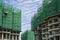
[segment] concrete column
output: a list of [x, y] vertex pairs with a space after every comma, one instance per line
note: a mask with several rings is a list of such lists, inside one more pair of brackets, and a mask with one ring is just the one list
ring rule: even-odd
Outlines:
[[17, 34], [16, 36], [16, 40], [17, 40]]
[[16, 34], [14, 37], [15, 37], [15, 40], [18, 40], [16, 38]]
[[7, 35], [6, 33], [6, 40], [8, 40]]
[[54, 37], [54, 40], [56, 40], [56, 37]]
[[12, 40], [14, 40], [14, 35], [12, 35]]
[[11, 40], [10, 37], [10, 33], [9, 36], [9, 40]]
[[2, 40], [3, 40], [3, 32], [2, 34]]

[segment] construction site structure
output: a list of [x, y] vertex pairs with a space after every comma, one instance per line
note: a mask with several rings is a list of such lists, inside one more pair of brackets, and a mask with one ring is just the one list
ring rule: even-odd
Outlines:
[[4, 0], [0, 0], [0, 40], [19, 40], [19, 35], [21, 31], [21, 10], [12, 6], [12, 5], [4, 3]]
[[34, 32], [29, 30], [25, 31], [23, 34], [22, 32], [21, 39], [22, 40], [35, 40], [34, 36]]
[[38, 8], [37, 14], [35, 15], [34, 16], [31, 21], [31, 29], [34, 31], [35, 35], [35, 40], [60, 40], [60, 24], [59, 26], [60, 22], [60, 7], [59, 3], [60, 5], [60, 0], [44, 0], [42, 6], [43, 7]]

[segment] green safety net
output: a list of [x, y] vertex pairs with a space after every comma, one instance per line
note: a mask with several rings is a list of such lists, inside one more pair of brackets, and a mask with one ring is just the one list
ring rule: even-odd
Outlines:
[[45, 19], [51, 16], [53, 16], [59, 14], [60, 14], [60, 13], [57, 12], [60, 10], [60, 4], [59, 6], [60, 0], [44, 0], [43, 2], [43, 6], [39, 8], [36, 15], [32, 18], [31, 23], [31, 29], [33, 29], [37, 27], [37, 26], [45, 21]]
[[14, 8], [14, 16], [13, 25], [13, 29], [16, 30], [21, 30], [21, 10], [16, 8]]
[[[13, 9], [12, 11], [12, 6], [8, 4], [5, 4], [3, 10], [3, 27], [7, 28], [12, 29], [12, 13]], [[4, 14], [7, 13], [7, 15]]]
[[21, 10], [16, 8], [12, 7], [13, 6], [8, 3], [4, 3], [4, 1], [2, 0], [0, 0], [0, 26], [4, 27], [5, 28], [16, 30], [20, 30], [19, 31], [21, 30]]
[[23, 34], [22, 32], [21, 39], [22, 40], [34, 40], [35, 39], [34, 36], [34, 32], [33, 32], [29, 30], [25, 31]]

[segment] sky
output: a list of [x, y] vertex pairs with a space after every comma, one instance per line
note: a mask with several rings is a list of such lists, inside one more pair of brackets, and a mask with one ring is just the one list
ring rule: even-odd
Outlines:
[[21, 8], [22, 10], [22, 32], [27, 31], [25, 30], [30, 30], [31, 28], [31, 19], [36, 12], [37, 14], [37, 8], [39, 8], [41, 6], [42, 2], [42, 0], [20, 0], [21, 3], [17, 4], [21, 6], [17, 8]]
[[26, 31], [27, 30], [31, 30], [31, 19], [34, 15], [35, 14], [37, 13], [37, 10], [40, 6], [41, 8], [42, 3], [42, 0], [5, 0], [5, 3], [9, 3], [13, 5], [13, 6], [18, 8], [21, 9], [22, 12], [20, 13], [22, 14], [21, 23], [22, 32]]
[[22, 13], [21, 11], [22, 16], [21, 27], [22, 25], [21, 29], [22, 27], [22, 32], [27, 31], [25, 30], [30, 30], [31, 28], [31, 19], [34, 15], [35, 14], [37, 13], [37, 10], [40, 6], [41, 8], [42, 2], [42, 0], [5, 0], [5, 3], [9, 3], [13, 5], [13, 6], [18, 8], [21, 9]]

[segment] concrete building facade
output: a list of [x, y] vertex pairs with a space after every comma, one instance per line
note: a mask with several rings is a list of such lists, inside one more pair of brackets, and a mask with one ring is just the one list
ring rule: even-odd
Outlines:
[[[60, 14], [58, 15], [56, 15], [49, 17], [46, 19], [45, 20], [43, 23], [38, 26], [37, 27], [34, 31], [35, 35], [35, 40], [60, 40]], [[40, 32], [40, 36], [39, 34]]]
[[60, 40], [60, 15], [58, 15], [53, 17], [47, 18], [47, 22], [46, 22], [41, 25], [42, 29], [42, 40]]
[[17, 31], [13, 31], [13, 30], [0, 28], [0, 40], [19, 40], [19, 33], [21, 32]]

